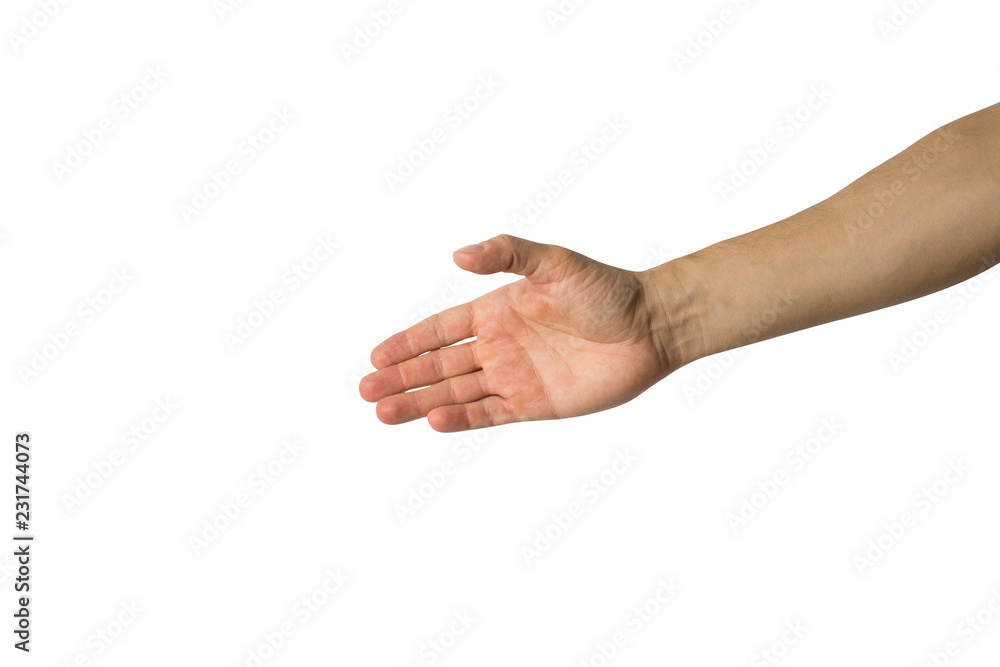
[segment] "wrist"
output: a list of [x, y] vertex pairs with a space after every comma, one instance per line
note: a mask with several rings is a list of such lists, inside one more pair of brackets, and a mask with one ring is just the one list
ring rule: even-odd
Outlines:
[[643, 288], [653, 342], [663, 363], [663, 377], [696, 360], [711, 354], [711, 345], [706, 336], [707, 311], [710, 300], [706, 298], [702, 284], [697, 277], [697, 262], [691, 255], [670, 261], [637, 274]]
[[810, 304], [820, 303], [811, 293], [808, 274], [800, 273], [795, 284], [788, 280], [789, 273], [778, 258], [770, 256], [750, 260], [745, 247], [724, 242], [647, 270], [640, 277], [654, 297], [652, 323], [657, 346], [671, 362], [669, 373], [701, 358], [778, 336], [821, 323], [824, 311]]

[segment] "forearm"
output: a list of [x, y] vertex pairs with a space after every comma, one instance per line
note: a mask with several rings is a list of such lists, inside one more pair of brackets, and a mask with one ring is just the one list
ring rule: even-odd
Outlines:
[[657, 331], [669, 332], [670, 340], [662, 343], [674, 369], [701, 357], [817, 325], [904, 302], [956, 284], [995, 264], [1000, 253], [1000, 104], [959, 119], [929, 135], [821, 203], [777, 223], [719, 243], [641, 274], [659, 306]]

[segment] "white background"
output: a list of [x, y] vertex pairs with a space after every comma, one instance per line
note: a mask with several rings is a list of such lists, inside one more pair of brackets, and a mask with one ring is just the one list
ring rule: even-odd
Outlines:
[[[3, 542], [13, 545], [13, 434], [33, 434], [33, 653], [12, 650], [13, 546], [1, 550], [3, 664], [200, 665], [266, 665], [769, 664], [759, 652], [782, 640], [787, 622], [807, 628], [780, 665], [921, 664], [954, 639], [960, 652], [948, 664], [981, 665], [1000, 653], [1000, 617], [967, 640], [959, 626], [1000, 591], [996, 419], [998, 291], [987, 281], [691, 364], [622, 408], [570, 421], [518, 424], [481, 433], [476, 453], [462, 436], [437, 434], [423, 421], [389, 428], [356, 393], [372, 347], [426, 311], [487, 292], [509, 278], [466, 276], [450, 262], [453, 249], [506, 232], [569, 247], [611, 264], [638, 270], [778, 220], [820, 201], [936, 127], [998, 101], [997, 3], [967, 0], [908, 3], [913, 15], [887, 36], [878, 25], [894, 13], [891, 2], [587, 2], [554, 28], [545, 15], [557, 2], [410, 0], [350, 62], [342, 50], [387, 2], [248, 1], [222, 14], [210, 0], [165, 3], [67, 2], [48, 20], [34, 1], [13, 0], [3, 5], [0, 77], [0, 265]], [[780, 137], [780, 149], [726, 202], [716, 185], [769, 137]], [[384, 177], [438, 127], [448, 139], [394, 192]], [[574, 183], [526, 227], [511, 222], [561, 169], [572, 169]], [[738, 531], [726, 519], [779, 469], [791, 477]], [[570, 161], [611, 118], [628, 129], [581, 173]], [[522, 550], [575, 501], [584, 512], [531, 563]], [[591, 504], [581, 489], [622, 451], [638, 460]], [[809, 99], [812, 86], [826, 86], [834, 95], [788, 138], [775, 125]], [[242, 171], [189, 221], [180, 211], [234, 158]], [[275, 288], [286, 298], [247, 339], [234, 347], [225, 340]], [[825, 418], [843, 425], [806, 465], [795, 471], [785, 455], [814, 436]], [[283, 107], [296, 118], [250, 161], [240, 147]], [[397, 506], [449, 460], [456, 468], [413, 515], [401, 520]], [[293, 439], [303, 451], [259, 495], [251, 477]], [[637, 631], [626, 616], [672, 578], [681, 590]], [[734, 20], [685, 68], [674, 60], [726, 8]], [[913, 496], [943, 476], [952, 460], [970, 469], [924, 512]], [[491, 75], [500, 86], [456, 127], [444, 115]], [[463, 611], [476, 620], [442, 655], [429, 648]], [[206, 528], [242, 492], [252, 501], [212, 539]], [[605, 664], [598, 648], [620, 630], [628, 642]], [[917, 518], [898, 540], [881, 534], [907, 511]], [[287, 621], [295, 631], [275, 653], [264, 642]], [[329, 597], [320, 586], [337, 567], [350, 580]], [[334, 256], [311, 264], [318, 237], [338, 243]], [[85, 138], [107, 117], [114, 128], [90, 151]], [[160, 424], [150, 420], [159, 398], [180, 406]], [[283, 275], [304, 264], [316, 270], [296, 289]], [[857, 564], [879, 537], [886, 548], [871, 568]], [[324, 603], [305, 620], [294, 605], [313, 594]], [[76, 149], [90, 154], [61, 178], [57, 167]], [[946, 321], [929, 337], [919, 327], [940, 309]], [[119, 635], [122, 604], [143, 610]], [[117, 294], [103, 291], [122, 269], [132, 278]], [[149, 432], [133, 451], [122, 438], [132, 428]], [[100, 313], [88, 314], [87, 299], [105, 300]], [[155, 88], [146, 67], [166, 73]], [[121, 119], [122, 94], [136, 107]], [[109, 648], [97, 631], [118, 635]]]

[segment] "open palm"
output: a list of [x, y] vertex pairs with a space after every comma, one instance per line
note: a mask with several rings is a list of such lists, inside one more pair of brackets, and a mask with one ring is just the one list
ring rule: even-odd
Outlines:
[[438, 431], [457, 431], [521, 421], [572, 417], [610, 408], [632, 399], [672, 370], [654, 327], [650, 297], [639, 274], [605, 265], [563, 248], [504, 235], [454, 253], [457, 265], [478, 274], [507, 272], [525, 276], [521, 280], [433, 316], [387, 339], [372, 351], [371, 361], [378, 370], [361, 380], [361, 397], [378, 403], [376, 413], [383, 423], [399, 424], [423, 417]]

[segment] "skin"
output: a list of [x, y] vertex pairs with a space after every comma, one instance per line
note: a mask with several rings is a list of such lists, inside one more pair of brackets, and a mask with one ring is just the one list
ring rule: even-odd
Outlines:
[[606, 265], [559, 246], [540, 244], [505, 234], [455, 252], [454, 261], [460, 268], [477, 274], [512, 273], [522, 279], [429, 318], [387, 339], [373, 350], [371, 360], [377, 371], [363, 378], [359, 390], [383, 423], [398, 424], [425, 417], [434, 430], [452, 432], [530, 420], [568, 418], [611, 408], [628, 401], [682, 366], [708, 355], [907, 301], [951, 286], [997, 264], [1000, 253], [1000, 103], [957, 120], [932, 133], [819, 204], [779, 222], [639, 273]]

